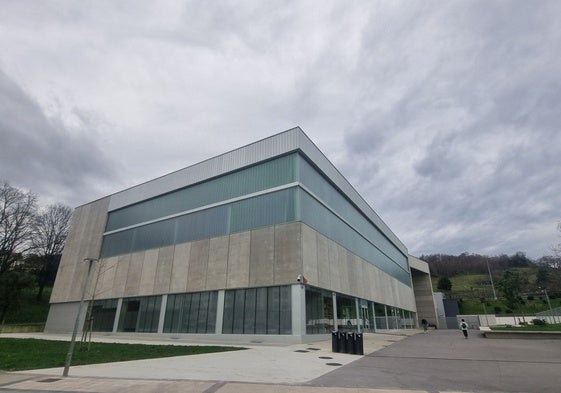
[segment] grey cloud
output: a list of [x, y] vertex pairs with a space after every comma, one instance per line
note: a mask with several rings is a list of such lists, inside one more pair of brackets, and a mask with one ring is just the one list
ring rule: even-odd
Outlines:
[[439, 133], [432, 141], [429, 145], [425, 153], [425, 157], [415, 165], [415, 171], [421, 176], [426, 176], [437, 182], [446, 181], [462, 176], [466, 163], [464, 158], [461, 153], [459, 143], [455, 143], [458, 137], [453, 133]]
[[[561, 75], [556, 71], [561, 65], [555, 54], [560, 50], [560, 29], [552, 29], [554, 16], [561, 10], [555, 3], [546, 2], [542, 8], [520, 3], [514, 8], [511, 3], [473, 3], [466, 4], [450, 3], [440, 8], [412, 6], [403, 18], [390, 13], [384, 15], [386, 23], [371, 23], [364, 32], [360, 64], [364, 64], [363, 84], [378, 88], [364, 99], [384, 110], [371, 111], [348, 130], [345, 140], [348, 157], [378, 156], [378, 162], [364, 160], [365, 164], [372, 163], [375, 175], [368, 181], [366, 189], [381, 215], [416, 253], [491, 250], [509, 252], [528, 250], [533, 256], [548, 252], [547, 241], [537, 244], [532, 231], [560, 218], [561, 197], [558, 191], [558, 170], [561, 166], [561, 135], [558, 124], [558, 115], [561, 111]], [[409, 19], [408, 28], [392, 21], [395, 17], [401, 22]], [[394, 43], [392, 50], [384, 46], [389, 40]], [[354, 181], [365, 182], [360, 176], [354, 175]], [[423, 23], [412, 22], [411, 15]], [[375, 140], [384, 140], [380, 146]]]
[[36, 102], [19, 87], [16, 83], [0, 70], [0, 133], [2, 144], [0, 159], [0, 177], [17, 186], [31, 189], [47, 200], [75, 205], [100, 197], [100, 182], [107, 183], [113, 179], [113, 173], [109, 162], [98, 144], [95, 131], [86, 127], [78, 130], [70, 130], [59, 120], [47, 118]]
[[[11, 105], [9, 118], [2, 119], [2, 137], [15, 146], [25, 146], [38, 157], [11, 167], [2, 165], [2, 178], [15, 173], [27, 183], [47, 188], [34, 174], [44, 167], [52, 169], [50, 185], [69, 192], [68, 199], [90, 201], [101, 188], [112, 192], [123, 177], [128, 186], [299, 124], [414, 253], [496, 250], [524, 250], [535, 256], [547, 251], [547, 239], [538, 235], [549, 222], [559, 219], [558, 173], [561, 142], [557, 118], [561, 112], [560, 58], [561, 34], [556, 18], [561, 12], [560, 2], [543, 0], [539, 5], [517, 0], [507, 2], [497, 1], [399, 3], [281, 2], [254, 3], [146, 2], [40, 3], [31, 13], [28, 2], [13, 2], [3, 6], [0, 22], [5, 27], [3, 59], [7, 70], [28, 93], [2, 79], [3, 105]], [[44, 114], [52, 102], [49, 89], [64, 102], [63, 119]], [[112, 172], [103, 151], [123, 164]], [[60, 146], [56, 162], [50, 162], [48, 152]], [[88, 83], [91, 69], [99, 72], [95, 83]], [[98, 113], [119, 128], [100, 123]], [[90, 150], [95, 153], [90, 162], [80, 160]], [[75, 196], [77, 188], [84, 188], [87, 195]], [[71, 128], [66, 120], [69, 115], [76, 121]], [[79, 145], [83, 139], [91, 150]], [[37, 31], [44, 33], [37, 41]]]

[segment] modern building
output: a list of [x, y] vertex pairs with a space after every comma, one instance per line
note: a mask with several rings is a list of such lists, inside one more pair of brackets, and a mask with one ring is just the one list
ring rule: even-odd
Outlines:
[[301, 342], [328, 334], [334, 330], [367, 331], [416, 328], [421, 317], [437, 323], [427, 264], [408, 255], [407, 248], [305, 134], [298, 127], [76, 208], [51, 298], [51, 305], [45, 332], [72, 331], [87, 273], [85, 258], [96, 258], [86, 297], [93, 306], [92, 331], [149, 333], [176, 337], [191, 334], [206, 335], [205, 339]]

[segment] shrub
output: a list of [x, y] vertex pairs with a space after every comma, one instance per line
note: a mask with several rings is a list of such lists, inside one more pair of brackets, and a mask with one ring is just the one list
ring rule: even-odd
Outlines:
[[533, 318], [532, 323], [535, 325], [546, 325], [546, 321], [541, 319], [536, 319], [538, 318], [534, 319]]
[[496, 314], [500, 314], [502, 312], [502, 308], [498, 306], [495, 306], [494, 309], [494, 313]]
[[531, 301], [534, 300], [534, 296], [532, 295], [528, 295], [527, 298], [527, 300]]

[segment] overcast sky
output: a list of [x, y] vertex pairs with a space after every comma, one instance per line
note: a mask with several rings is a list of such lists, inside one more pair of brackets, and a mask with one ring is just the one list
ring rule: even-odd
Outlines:
[[62, 202], [74, 207], [299, 125], [415, 255], [468, 252], [492, 255], [522, 251], [532, 258], [551, 254], [551, 246], [561, 241], [556, 226], [561, 218], [561, 1], [260, 1], [0, 1], [0, 179], [38, 194], [42, 203]]

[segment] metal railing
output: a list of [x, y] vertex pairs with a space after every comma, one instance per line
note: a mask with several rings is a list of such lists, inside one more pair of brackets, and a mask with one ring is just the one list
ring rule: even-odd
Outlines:
[[550, 323], [556, 324], [561, 323], [561, 307], [557, 307], [550, 310], [545, 311], [537, 313], [536, 314], [537, 318], [545, 320], [546, 322], [552, 324]]

